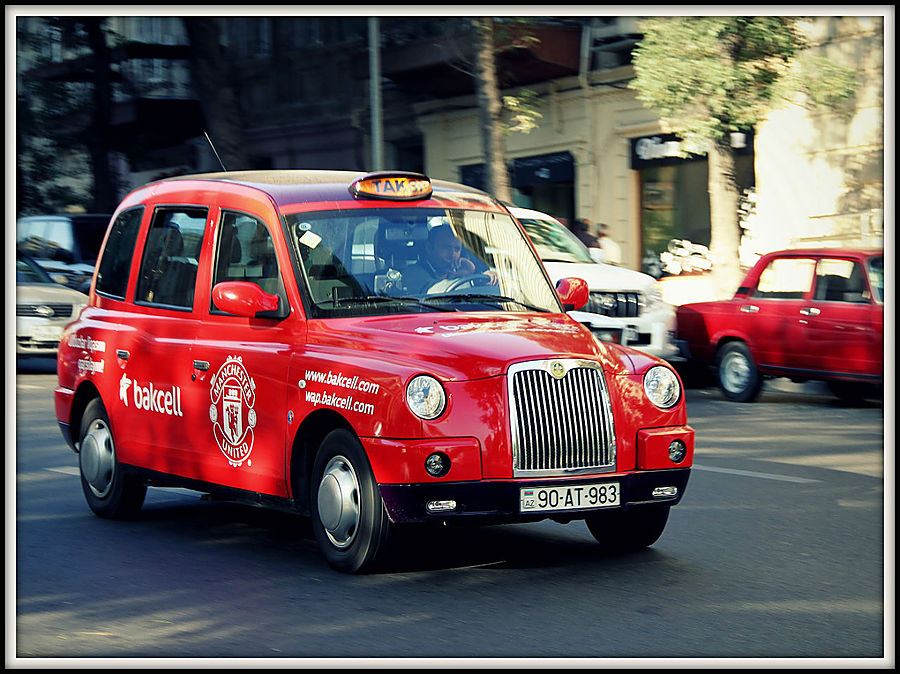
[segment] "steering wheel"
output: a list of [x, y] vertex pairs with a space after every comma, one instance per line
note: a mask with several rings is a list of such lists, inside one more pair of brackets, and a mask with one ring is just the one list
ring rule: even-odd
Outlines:
[[474, 287], [480, 285], [486, 285], [489, 278], [487, 274], [481, 273], [476, 273], [450, 279], [444, 279], [438, 282], [429, 288], [428, 294], [447, 293], [454, 291], [467, 286]]

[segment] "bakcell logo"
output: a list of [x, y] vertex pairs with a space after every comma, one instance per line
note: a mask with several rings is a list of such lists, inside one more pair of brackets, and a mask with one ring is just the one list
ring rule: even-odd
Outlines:
[[211, 404], [209, 410], [210, 419], [213, 424], [213, 434], [221, 451], [231, 465], [237, 467], [246, 461], [248, 466], [252, 464], [249, 458], [252, 450], [257, 417], [254, 409], [255, 401], [255, 382], [249, 375], [243, 365], [241, 356], [229, 356], [211, 380], [210, 388]]

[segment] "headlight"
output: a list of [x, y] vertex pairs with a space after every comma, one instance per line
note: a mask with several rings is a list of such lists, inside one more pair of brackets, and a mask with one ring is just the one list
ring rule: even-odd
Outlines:
[[644, 376], [644, 389], [647, 396], [655, 406], [665, 409], [675, 406], [680, 397], [680, 385], [677, 377], [673, 371], [663, 366], [654, 366], [648, 370]]
[[442, 386], [438, 380], [428, 375], [418, 375], [409, 382], [406, 389], [406, 401], [411, 411], [420, 418], [428, 420], [435, 419], [443, 413], [446, 405], [446, 395]]

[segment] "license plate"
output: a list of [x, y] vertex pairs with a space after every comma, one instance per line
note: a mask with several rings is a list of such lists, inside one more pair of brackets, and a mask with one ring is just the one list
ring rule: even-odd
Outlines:
[[34, 326], [32, 334], [33, 341], [44, 342], [59, 341], [61, 337], [63, 328], [59, 326]]
[[603, 483], [562, 486], [552, 486], [520, 488], [520, 512], [560, 511], [612, 507], [620, 505], [620, 491], [618, 482], [603, 482]]

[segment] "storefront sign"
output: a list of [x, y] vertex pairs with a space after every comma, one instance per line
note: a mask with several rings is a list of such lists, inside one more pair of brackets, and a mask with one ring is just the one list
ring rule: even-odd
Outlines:
[[[666, 166], [688, 161], [702, 160], [706, 159], [705, 153], [697, 152], [697, 148], [689, 148], [683, 140], [675, 134], [657, 134], [652, 136], [631, 139], [631, 168], [637, 170], [653, 166]], [[751, 154], [753, 150], [753, 133], [732, 133], [731, 138], [731, 144], [736, 154]]]

